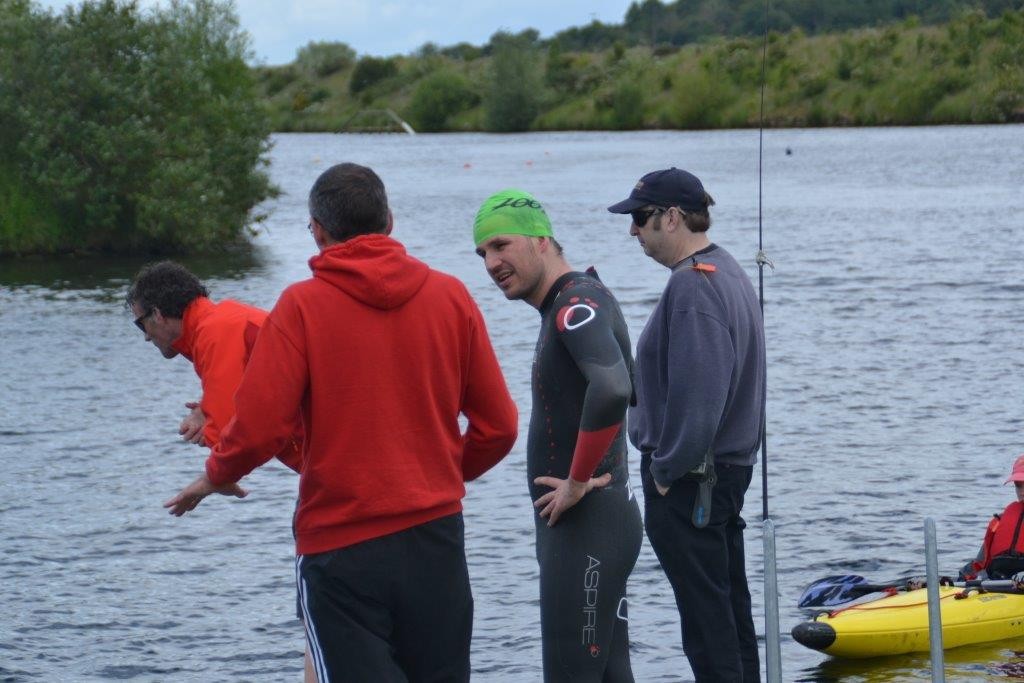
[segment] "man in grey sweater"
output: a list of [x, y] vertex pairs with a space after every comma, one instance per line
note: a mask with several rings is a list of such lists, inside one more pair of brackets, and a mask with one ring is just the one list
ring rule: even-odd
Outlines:
[[638, 182], [628, 198], [608, 208], [611, 213], [631, 214], [630, 231], [647, 255], [673, 272], [637, 343], [635, 388], [638, 404], [628, 413], [629, 438], [640, 451], [648, 536], [674, 591], [681, 619], [683, 647], [697, 681], [760, 681], [760, 668], [745, 568], [742, 508], [760, 442], [765, 407], [765, 349], [762, 317], [755, 292], [744, 270], [726, 250], [710, 242], [706, 233], [712, 222], [707, 208], [715, 203], [697, 177], [685, 171], [674, 168], [648, 173]]

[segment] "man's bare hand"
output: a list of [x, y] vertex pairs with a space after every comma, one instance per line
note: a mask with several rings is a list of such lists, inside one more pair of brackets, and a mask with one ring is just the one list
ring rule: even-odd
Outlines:
[[214, 486], [205, 475], [198, 478], [174, 497], [163, 504], [164, 508], [170, 508], [169, 513], [179, 517], [192, 510], [206, 497], [213, 493], [241, 498], [247, 496], [248, 492], [236, 483], [232, 483], [221, 486]]
[[207, 444], [203, 436], [203, 430], [206, 420], [198, 402], [188, 402], [184, 405], [191, 411], [182, 421], [179, 427], [179, 433], [186, 442], [205, 447]]
[[563, 479], [547, 476], [537, 477], [534, 481], [535, 485], [547, 486], [555, 489], [540, 496], [534, 503], [534, 507], [541, 510], [539, 514], [543, 518], [547, 518], [549, 527], [554, 526], [562, 514], [577, 503], [588, 493], [595, 488], [603, 488], [613, 481], [611, 473], [607, 473], [599, 477], [590, 479], [587, 483], [577, 481], [571, 478]]

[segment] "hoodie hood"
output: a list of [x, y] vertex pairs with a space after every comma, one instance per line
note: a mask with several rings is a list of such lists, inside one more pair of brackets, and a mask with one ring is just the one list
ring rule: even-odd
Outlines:
[[428, 277], [429, 267], [424, 263], [408, 255], [403, 245], [390, 237], [382, 234], [359, 235], [342, 243], [330, 246], [308, 261], [315, 278], [327, 282], [364, 304], [382, 310], [387, 310], [402, 306], [418, 292]]

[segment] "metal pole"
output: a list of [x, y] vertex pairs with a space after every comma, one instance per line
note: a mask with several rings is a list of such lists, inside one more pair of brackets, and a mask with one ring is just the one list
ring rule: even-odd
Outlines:
[[937, 557], [936, 527], [933, 519], [929, 516], [925, 521], [925, 541], [928, 607], [931, 663], [932, 674], [931, 679], [933, 683], [945, 683], [942, 628]]
[[765, 630], [766, 648], [766, 670], [768, 683], [782, 683], [781, 668], [779, 610], [777, 579], [777, 570], [774, 522], [770, 519], [765, 519], [763, 525], [764, 567]]

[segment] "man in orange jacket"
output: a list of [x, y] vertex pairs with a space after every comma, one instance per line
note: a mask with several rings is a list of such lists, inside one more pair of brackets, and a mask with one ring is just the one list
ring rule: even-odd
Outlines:
[[408, 255], [403, 245], [390, 237], [393, 221], [382, 181], [370, 168], [342, 163], [323, 172], [309, 193], [310, 231], [321, 252], [309, 261], [314, 277], [287, 287], [266, 320], [236, 396], [236, 416], [207, 460], [205, 473], [164, 505], [182, 516], [212, 492], [238, 495], [238, 480], [265, 462], [289, 438], [288, 418], [299, 409], [306, 429], [297, 518], [297, 586], [319, 681], [468, 681], [472, 612], [461, 511], [466, 481], [476, 478], [501, 461], [515, 442], [518, 418], [488, 336], [481, 313], [463, 284]]
[[[167, 360], [181, 355], [191, 361], [203, 387], [200, 401], [185, 403], [191, 411], [180, 424], [179, 432], [187, 442], [212, 448], [219, 443], [221, 433], [235, 413], [234, 398], [259, 331], [268, 314], [261, 309], [231, 300], [215, 303], [209, 299], [209, 291], [194, 274], [178, 263], [165, 261], [145, 266], [136, 276], [127, 294], [126, 303], [132, 312], [135, 324]], [[278, 459], [297, 472], [301, 470], [302, 425], [296, 410], [292, 425], [292, 436], [277, 454]], [[304, 680], [315, 683], [311, 662], [307, 653]]]
[[[208, 290], [195, 275], [178, 263], [165, 261], [145, 266], [137, 275], [127, 293], [126, 302], [132, 313], [135, 324], [167, 360], [182, 355], [191, 362], [203, 388], [200, 402], [185, 404], [193, 411], [182, 421], [179, 431], [188, 442], [213, 448], [219, 443], [221, 433], [234, 414], [234, 397], [257, 336], [268, 314], [261, 309], [231, 300], [215, 303], [208, 298]], [[301, 466], [302, 429], [296, 410], [291, 438], [276, 455], [285, 464], [298, 473]]]

